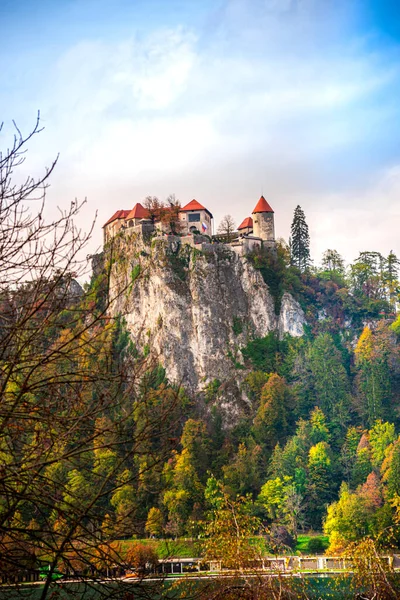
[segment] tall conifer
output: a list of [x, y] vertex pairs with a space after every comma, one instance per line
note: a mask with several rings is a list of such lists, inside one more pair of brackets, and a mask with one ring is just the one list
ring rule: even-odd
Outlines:
[[308, 226], [306, 221], [304, 212], [298, 204], [294, 212], [294, 216], [291, 228], [291, 238], [290, 242], [292, 263], [302, 271], [306, 270], [310, 265], [310, 240]]

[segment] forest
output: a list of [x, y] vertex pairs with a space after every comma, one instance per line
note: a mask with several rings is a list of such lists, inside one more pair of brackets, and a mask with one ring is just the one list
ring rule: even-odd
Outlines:
[[[292, 264], [289, 247], [281, 242], [276, 255], [262, 251], [249, 258], [259, 268], [278, 302], [283, 290], [290, 290], [298, 299], [306, 312], [308, 324], [303, 337], [279, 339], [274, 331], [264, 338], [251, 340], [242, 352], [245, 362], [242, 385], [250, 401], [248, 413], [233, 429], [224, 430], [217, 400], [224, 396], [224, 385], [216, 379], [206, 387], [204, 408], [181, 391], [180, 418], [173, 436], [177, 443], [165, 461], [153, 445], [142, 461], [157, 461], [157, 468], [141, 479], [129, 501], [141, 535], [201, 538], [212, 510], [215, 494], [244, 501], [249, 513], [277, 532], [289, 547], [294, 545], [298, 533], [305, 530], [324, 531], [330, 538], [329, 552], [342, 552], [348, 545], [368, 534], [388, 543], [397, 543], [396, 527], [400, 474], [397, 467], [399, 415], [400, 370], [399, 351], [400, 320], [394, 315], [398, 298], [398, 259], [391, 253], [386, 259], [375, 252], [365, 252], [345, 271], [342, 258], [334, 251], [326, 251], [321, 267], [301, 269]], [[159, 365], [151, 372], [151, 391], [146, 389], [146, 406], [157, 407], [159, 396], [174, 387]], [[126, 496], [122, 506], [114, 500], [107, 509], [107, 518], [119, 524], [119, 512], [126, 509]]]

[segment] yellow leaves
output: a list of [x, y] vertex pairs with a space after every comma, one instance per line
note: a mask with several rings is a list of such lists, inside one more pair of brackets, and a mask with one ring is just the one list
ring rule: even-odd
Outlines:
[[392, 324], [390, 327], [390, 329], [396, 333], [396, 335], [400, 336], [400, 313], [397, 318]]
[[325, 442], [320, 442], [313, 446], [312, 446], [309, 452], [309, 465], [316, 464], [323, 464], [327, 466], [331, 465], [331, 460], [329, 454], [329, 445]]
[[358, 341], [357, 345], [355, 349], [356, 360], [366, 361], [371, 360], [373, 352], [373, 338], [371, 330], [367, 325], [363, 331]]
[[218, 510], [213, 513], [213, 519], [208, 525], [206, 531], [206, 539], [204, 545], [205, 552], [204, 557], [205, 561], [215, 560], [222, 561], [224, 566], [231, 568], [241, 568], [249, 566], [255, 559], [259, 558], [259, 550], [251, 541], [252, 536], [260, 529], [261, 525], [259, 519], [248, 514], [245, 498], [239, 498], [233, 501], [224, 494], [224, 501]]

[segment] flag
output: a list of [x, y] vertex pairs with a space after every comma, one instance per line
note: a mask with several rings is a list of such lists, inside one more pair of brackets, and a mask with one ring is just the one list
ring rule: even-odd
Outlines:
[[207, 229], [207, 224], [203, 222], [202, 223], [202, 230], [204, 233]]

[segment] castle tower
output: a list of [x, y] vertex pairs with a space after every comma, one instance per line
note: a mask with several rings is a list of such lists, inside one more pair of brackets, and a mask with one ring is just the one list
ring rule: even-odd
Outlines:
[[266, 242], [270, 242], [272, 246], [275, 242], [274, 219], [274, 211], [262, 195], [252, 213], [253, 219], [253, 235], [260, 238]]

